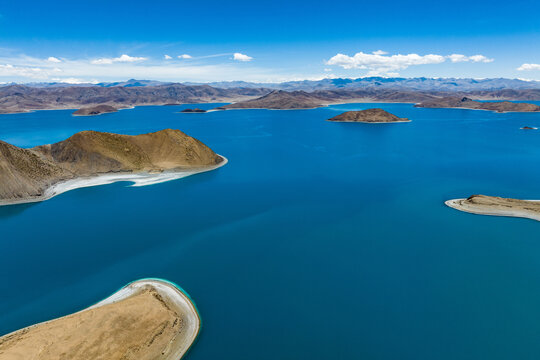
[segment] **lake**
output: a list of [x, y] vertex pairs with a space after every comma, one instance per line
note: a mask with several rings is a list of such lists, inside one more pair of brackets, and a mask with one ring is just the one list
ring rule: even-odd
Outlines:
[[[456, 109], [420, 109], [408, 104], [345, 104], [310, 110], [277, 111], [265, 110], [236, 110], [198, 114], [177, 113], [188, 106], [141, 107], [93, 117], [73, 117], [70, 110], [46, 111], [0, 116], [0, 139], [24, 147], [61, 141], [82, 129], [137, 134], [169, 128], [179, 129], [200, 140], [230, 161], [218, 170], [152, 186], [130, 187], [128, 182], [75, 190], [41, 203], [0, 207], [0, 334], [79, 310], [104, 298], [132, 280], [148, 277], [165, 278], [182, 286], [196, 302], [204, 322], [200, 338], [188, 355], [188, 360], [397, 359], [539, 359], [540, 353], [540, 223], [531, 220], [473, 215], [447, 208], [444, 200], [481, 194], [540, 200], [540, 131], [520, 131], [520, 126], [540, 126], [540, 113], [499, 113]], [[330, 123], [325, 120], [343, 111], [364, 109], [377, 106], [413, 122], [393, 124]], [[196, 104], [207, 110], [221, 104]]]

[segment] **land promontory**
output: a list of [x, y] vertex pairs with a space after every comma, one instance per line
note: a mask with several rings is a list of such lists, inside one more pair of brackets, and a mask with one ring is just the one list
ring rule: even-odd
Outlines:
[[297, 91], [289, 92], [281, 90], [276, 90], [259, 98], [235, 103], [219, 107], [218, 109], [269, 109], [280, 110], [303, 109], [310, 109], [322, 106], [323, 101], [312, 94], [302, 91]]
[[449, 200], [445, 202], [446, 205], [455, 209], [462, 211], [476, 214], [500, 216], [517, 217], [527, 218], [540, 221], [540, 201], [526, 200], [480, 195], [473, 195], [465, 199], [459, 199]]
[[98, 115], [106, 113], [116, 112], [119, 110], [115, 107], [110, 105], [102, 104], [98, 105], [89, 107], [84, 107], [74, 112], [73, 115], [78, 116], [91, 116]]
[[422, 102], [415, 105], [415, 107], [432, 108], [456, 108], [493, 111], [498, 112], [536, 112], [540, 111], [540, 106], [528, 103], [517, 103], [508, 101], [492, 102], [486, 102], [476, 101], [466, 97], [443, 97]]
[[378, 108], [369, 109], [358, 111], [348, 111], [331, 118], [327, 121], [340, 122], [351, 122], [374, 123], [389, 123], [406, 122], [410, 122], [410, 120], [406, 118], [400, 118], [382, 109]]
[[0, 141], [0, 203], [12, 203], [44, 200], [48, 198], [47, 190], [52, 186], [63, 181], [84, 177], [90, 177], [105, 174], [157, 173], [162, 172], [201, 169], [215, 167], [225, 159], [218, 155], [203, 143], [178, 130], [166, 129], [157, 132], [133, 136], [91, 131], [80, 132], [63, 141], [54, 144], [38, 146], [30, 149], [25, 149]]
[[179, 360], [189, 349], [197, 337], [200, 330], [200, 317], [191, 299], [173, 284], [160, 280], [149, 279], [133, 282], [108, 298], [89, 308], [67, 316], [34, 325], [0, 337], [0, 359], [5, 360], [15, 360], [28, 359], [51, 360], [65, 359], [74, 360]]

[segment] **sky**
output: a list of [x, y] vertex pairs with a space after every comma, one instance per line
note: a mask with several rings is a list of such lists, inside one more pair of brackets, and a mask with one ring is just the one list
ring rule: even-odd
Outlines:
[[540, 80], [540, 2], [531, 0], [487, 1], [456, 0], [444, 2], [431, 0], [397, 1], [362, 1], [274, 0], [270, 2], [208, 0], [204, 1], [164, 0], [157, 1], [121, 0], [66, 1], [4, 0], [0, 2], [0, 82], [87, 82], [122, 81], [130, 78], [185, 82], [235, 81], [272, 82], [343, 77], [350, 78], [370, 76], [489, 78], [501, 77]]

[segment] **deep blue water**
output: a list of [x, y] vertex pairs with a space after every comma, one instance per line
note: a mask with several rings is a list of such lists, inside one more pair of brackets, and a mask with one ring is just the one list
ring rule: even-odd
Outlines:
[[[218, 170], [159, 185], [134, 188], [125, 183], [75, 190], [38, 204], [0, 207], [0, 334], [84, 308], [105, 297], [132, 280], [145, 277], [160, 277], [176, 282], [189, 292], [198, 306], [205, 324], [199, 340], [188, 356], [189, 360], [228, 359], [326, 359], [538, 359], [540, 355], [540, 223], [531, 220], [469, 215], [443, 206], [444, 200], [480, 193], [521, 198], [540, 198], [540, 131], [520, 131], [523, 125], [540, 127], [540, 115], [448, 109], [417, 109], [408, 104], [348, 104], [312, 110], [292, 111], [247, 110], [191, 114], [176, 113], [187, 106], [143, 107], [95, 117], [71, 117], [71, 111], [50, 111], [0, 116], [0, 139], [25, 147], [62, 140], [76, 132], [89, 129], [134, 134], [174, 127], [196, 137], [230, 160], [228, 164]], [[324, 120], [345, 110], [362, 109], [377, 106], [414, 121], [410, 123], [382, 125], [330, 123]]]

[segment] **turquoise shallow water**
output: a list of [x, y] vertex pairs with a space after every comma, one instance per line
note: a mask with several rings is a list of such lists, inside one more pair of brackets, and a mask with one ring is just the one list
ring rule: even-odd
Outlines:
[[[0, 116], [0, 139], [24, 147], [62, 140], [77, 131], [89, 129], [135, 134], [171, 127], [198, 138], [229, 159], [228, 165], [218, 170], [154, 186], [134, 188], [121, 183], [69, 192], [40, 204], [0, 207], [0, 334], [87, 307], [138, 277], [159, 277], [178, 283], [195, 299], [205, 325], [197, 344], [188, 355], [189, 360], [220, 359], [539, 359], [540, 350], [540, 223], [529, 220], [469, 215], [443, 206], [445, 200], [477, 193], [523, 198], [540, 198], [540, 132], [518, 130], [525, 125], [540, 127], [540, 115], [447, 109], [417, 109], [408, 104], [348, 104], [313, 110], [291, 111], [246, 110], [192, 114], [176, 113], [187, 106], [143, 107], [95, 117], [71, 117], [71, 111], [50, 111]], [[324, 120], [345, 110], [362, 109], [379, 106], [401, 117], [413, 119], [411, 123], [383, 125], [329, 123]]]

